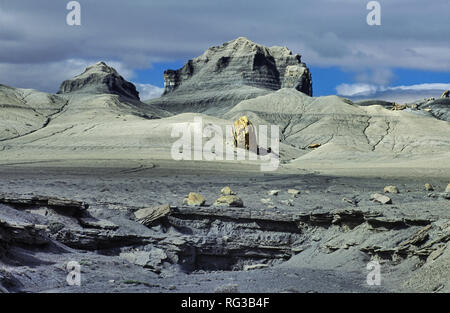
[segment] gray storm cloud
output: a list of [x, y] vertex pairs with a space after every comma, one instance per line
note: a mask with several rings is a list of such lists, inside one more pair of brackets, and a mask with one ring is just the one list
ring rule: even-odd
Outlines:
[[[148, 67], [151, 63], [178, 60], [186, 60], [200, 54], [209, 47], [242, 36], [265, 45], [283, 45], [300, 54], [309, 65], [324, 66], [336, 66], [359, 73], [366, 68], [370, 69], [400, 67], [415, 69], [450, 71], [450, 44], [448, 40], [450, 33], [448, 14], [448, 0], [421, 1], [417, 0], [380, 1], [382, 9], [382, 25], [374, 27], [366, 25], [367, 1], [357, 0], [282, 0], [276, 1], [254, 0], [240, 1], [234, 0], [222, 1], [200, 0], [181, 1], [167, 0], [155, 1], [81, 0], [82, 26], [66, 26], [66, 4], [70, 1], [59, 0], [21, 1], [1, 0], [0, 5], [0, 83], [13, 84], [18, 87], [33, 87], [49, 91], [57, 90], [56, 78], [68, 79], [73, 71], [82, 71], [84, 64], [100, 60], [112, 60], [127, 72]], [[32, 83], [43, 73], [50, 75], [56, 79]], [[72, 61], [78, 59], [79, 69]]]

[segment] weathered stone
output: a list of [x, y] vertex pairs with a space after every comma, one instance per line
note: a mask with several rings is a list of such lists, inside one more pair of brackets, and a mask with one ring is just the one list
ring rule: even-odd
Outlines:
[[448, 90], [447, 90], [443, 92], [440, 98], [449, 98], [450, 96], [450, 91]]
[[408, 107], [407, 104], [404, 104], [402, 105], [394, 102], [392, 108], [392, 110], [396, 111], [397, 110], [403, 110], [407, 108]]
[[430, 191], [434, 191], [434, 189], [432, 185], [428, 183], [427, 183], [423, 186], [425, 186], [425, 190]]
[[272, 204], [272, 199], [270, 198], [263, 198], [259, 200], [262, 202], [260, 203], [267, 204]]
[[238, 120], [234, 122], [233, 136], [234, 140], [234, 146], [238, 148], [249, 150], [257, 154], [257, 146], [256, 135], [254, 127], [249, 120], [247, 116], [241, 116]]
[[270, 190], [268, 193], [268, 195], [273, 196], [277, 196], [279, 194], [280, 190]]
[[288, 190], [287, 192], [292, 195], [295, 196], [300, 194], [300, 191], [296, 189], [288, 189]]
[[248, 271], [253, 270], [261, 269], [269, 267], [269, 265], [265, 264], [254, 264], [250, 265], [245, 265], [243, 268], [244, 271]]
[[201, 195], [197, 193], [192, 192], [187, 196], [188, 197], [184, 199], [183, 204], [191, 206], [201, 206], [205, 204], [206, 203], [206, 199]]
[[223, 195], [235, 195], [236, 193], [232, 191], [230, 187], [229, 186], [225, 186], [227, 187], [222, 188], [221, 193]]
[[450, 193], [450, 183], [449, 183], [446, 188], [445, 191], [446, 192]]
[[395, 186], [387, 186], [385, 187], [384, 188], [384, 193], [390, 193], [395, 194], [399, 193], [399, 191], [397, 187]]
[[156, 206], [154, 207], [141, 209], [135, 212], [134, 214], [138, 222], [144, 225], [149, 227], [153, 225], [156, 221], [170, 214], [171, 210], [169, 203], [164, 205]]
[[372, 201], [377, 202], [383, 204], [391, 204], [392, 202], [391, 198], [390, 198], [386, 196], [381, 194], [376, 193], [371, 195], [371, 200], [374, 200]]
[[321, 145], [320, 143], [313, 143], [315, 144], [310, 144], [308, 147], [308, 148], [313, 149], [319, 148]]
[[222, 196], [218, 198], [214, 204], [216, 206], [222, 206], [239, 207], [243, 207], [243, 203], [242, 199], [234, 195], [229, 195], [227, 196]]
[[287, 206], [293, 206], [294, 204], [293, 205], [293, 200], [291, 199], [287, 199], [289, 200], [282, 200], [279, 202]]

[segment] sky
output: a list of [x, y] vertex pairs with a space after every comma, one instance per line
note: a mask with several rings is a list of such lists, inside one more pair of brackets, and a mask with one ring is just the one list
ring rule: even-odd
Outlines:
[[62, 81], [83, 72], [85, 67], [101, 60], [116, 68], [122, 76], [135, 83], [143, 99], [159, 96], [162, 90], [164, 69], [178, 69], [188, 60], [200, 55], [208, 48], [242, 36], [266, 46], [286, 46], [294, 53], [299, 53], [312, 72], [314, 95], [372, 93], [391, 88], [433, 88], [450, 86], [450, 19], [448, 15], [450, 0], [380, 0], [381, 14], [381, 25], [369, 26], [366, 21], [368, 0], [181, 0], [79, 0], [81, 7], [81, 26], [69, 26], [66, 22], [68, 0], [0, 0], [0, 83], [16, 87], [36, 89], [55, 93]]

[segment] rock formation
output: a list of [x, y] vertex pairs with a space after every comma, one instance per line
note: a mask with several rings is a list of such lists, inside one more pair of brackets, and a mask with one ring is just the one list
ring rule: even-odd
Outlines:
[[204, 112], [215, 115], [219, 115], [223, 112], [222, 108], [229, 108], [242, 100], [256, 97], [281, 88], [294, 88], [312, 97], [312, 83], [310, 71], [301, 60], [301, 55], [293, 54], [288, 48], [275, 46], [269, 48], [255, 43], [245, 38], [241, 37], [222, 45], [210, 48], [202, 55], [186, 63], [180, 70], [168, 70], [164, 73], [165, 85], [164, 95], [160, 98], [151, 100], [147, 103], [158, 105], [167, 110], [174, 112]]
[[239, 148], [250, 150], [255, 153], [257, 152], [257, 144], [256, 133], [253, 124], [249, 121], [247, 116], [241, 116], [238, 120], [234, 122], [233, 136], [234, 140], [234, 147]]
[[135, 100], [139, 100], [139, 93], [134, 85], [126, 80], [113, 68], [103, 62], [99, 62], [91, 66], [87, 67], [83, 73], [71, 79], [64, 81], [59, 89], [58, 94], [63, 94], [77, 92], [81, 93], [100, 94], [115, 94], [126, 98], [130, 98]]

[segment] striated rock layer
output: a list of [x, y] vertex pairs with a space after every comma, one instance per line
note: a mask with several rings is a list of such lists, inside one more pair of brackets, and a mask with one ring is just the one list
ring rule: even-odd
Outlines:
[[256, 97], [283, 88], [293, 88], [312, 97], [312, 81], [310, 71], [301, 60], [301, 56], [293, 53], [286, 47], [264, 47], [245, 38], [241, 37], [220, 46], [211, 47], [200, 56], [187, 62], [181, 69], [164, 71], [165, 89], [162, 98], [149, 100], [148, 103], [154, 104], [173, 112], [202, 112], [215, 115], [219, 115], [243, 100]]
[[63, 94], [75, 92], [93, 94], [115, 94], [124, 97], [136, 100], [139, 100], [139, 93], [134, 85], [126, 80], [113, 68], [103, 62], [99, 62], [91, 66], [87, 67], [83, 73], [71, 79], [64, 81], [60, 87], [58, 94]]

